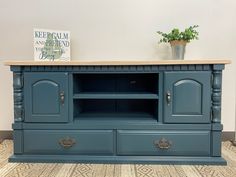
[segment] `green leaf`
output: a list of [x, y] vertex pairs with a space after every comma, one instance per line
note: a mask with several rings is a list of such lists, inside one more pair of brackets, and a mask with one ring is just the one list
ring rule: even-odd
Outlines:
[[164, 42], [169, 42], [175, 40], [184, 40], [188, 42], [191, 42], [189, 41], [196, 39], [197, 41], [199, 33], [195, 30], [200, 26], [196, 25], [192, 25], [194, 26], [191, 26], [187, 28], [183, 31], [179, 32], [181, 31], [177, 28], [173, 28], [169, 33], [166, 33], [159, 31], [156, 32], [162, 37], [159, 42], [162, 43], [162, 42], [166, 43]]

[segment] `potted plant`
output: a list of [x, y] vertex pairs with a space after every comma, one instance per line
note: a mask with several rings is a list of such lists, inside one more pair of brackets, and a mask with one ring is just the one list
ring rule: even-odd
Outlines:
[[196, 39], [197, 41], [198, 37], [198, 33], [199, 34], [196, 30], [196, 29], [198, 26], [199, 25], [195, 25], [187, 28], [183, 31], [179, 32], [181, 31], [177, 28], [172, 29], [172, 31], [168, 33], [160, 32], [162, 31], [157, 31], [158, 34], [162, 36], [162, 37], [159, 42], [162, 43], [170, 43], [172, 50], [172, 55], [173, 59], [184, 59], [185, 48], [186, 44], [192, 40]]

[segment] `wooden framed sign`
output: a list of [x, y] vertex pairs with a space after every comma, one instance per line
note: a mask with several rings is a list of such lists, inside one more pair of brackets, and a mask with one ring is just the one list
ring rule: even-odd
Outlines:
[[43, 29], [34, 29], [34, 59], [37, 61], [70, 61], [70, 32], [68, 31], [51, 30]]

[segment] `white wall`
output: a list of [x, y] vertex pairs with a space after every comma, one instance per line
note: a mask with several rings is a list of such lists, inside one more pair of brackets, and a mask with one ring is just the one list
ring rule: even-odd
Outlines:
[[[236, 0], [140, 0], [39, 0], [23, 0], [19, 1], [7, 0], [0, 0], [0, 60], [14, 59], [15, 60], [26, 59], [33, 60], [33, 28], [42, 28], [66, 30], [71, 31], [72, 51], [72, 59], [164, 59], [170, 57], [170, 50], [168, 45], [157, 45], [158, 37], [156, 33], [157, 30], [166, 31], [174, 27], [184, 28], [194, 24], [199, 24], [200, 39], [189, 44], [187, 47], [186, 59], [236, 59], [236, 10]], [[235, 123], [235, 72], [236, 68], [235, 63], [227, 66], [224, 74], [222, 112], [222, 117], [225, 131], [233, 131]], [[10, 130], [13, 119], [12, 82], [9, 68], [0, 64], [0, 77], [1, 81], [0, 94], [0, 130]]]

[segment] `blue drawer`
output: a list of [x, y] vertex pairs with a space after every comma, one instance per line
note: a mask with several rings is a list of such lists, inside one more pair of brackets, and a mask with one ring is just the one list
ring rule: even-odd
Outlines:
[[113, 154], [113, 130], [76, 130], [75, 131], [71, 130], [67, 131], [53, 130], [24, 130], [24, 152], [28, 154], [78, 154], [109, 155]]
[[117, 154], [120, 155], [158, 155], [189, 156], [210, 156], [210, 131], [149, 131], [145, 131], [119, 130], [117, 133]]

